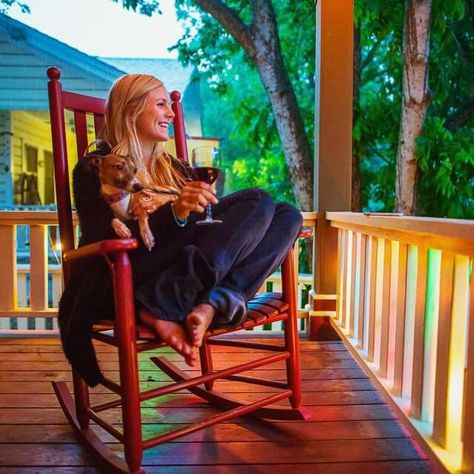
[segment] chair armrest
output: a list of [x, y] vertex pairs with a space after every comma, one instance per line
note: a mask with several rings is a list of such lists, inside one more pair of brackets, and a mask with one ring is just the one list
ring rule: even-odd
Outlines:
[[96, 256], [103, 256], [119, 252], [129, 251], [138, 248], [138, 243], [136, 239], [114, 239], [112, 240], [106, 240], [100, 241], [72, 250], [68, 251], [63, 254], [64, 263]]

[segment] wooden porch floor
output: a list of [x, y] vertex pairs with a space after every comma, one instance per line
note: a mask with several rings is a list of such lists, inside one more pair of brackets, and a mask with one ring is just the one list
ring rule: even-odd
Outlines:
[[[233, 423], [225, 423], [188, 436], [145, 452], [143, 465], [148, 473], [196, 474], [237, 473], [279, 473], [295, 472], [302, 474], [362, 473], [366, 474], [409, 473], [418, 474], [436, 472], [426, 455], [410, 436], [364, 372], [341, 342], [312, 342], [303, 340], [301, 346], [303, 372], [304, 404], [311, 412], [312, 420], [304, 422], [270, 422], [246, 418]], [[50, 380], [70, 380], [68, 365], [64, 359], [58, 339], [44, 338], [1, 338], [0, 343], [0, 473], [96, 473], [89, 458], [77, 443], [53, 393]], [[172, 394], [156, 410], [156, 401], [147, 402], [143, 414], [147, 431], [159, 430], [162, 425], [186, 423], [215, 412], [192, 395]], [[237, 392], [243, 397], [254, 397], [256, 389], [243, 384], [220, 382], [219, 390]], [[248, 355], [242, 350], [217, 347], [219, 361], [245, 359]], [[144, 358], [140, 365], [145, 368], [143, 385], [165, 379]], [[98, 349], [102, 354], [102, 368], [106, 371], [115, 371], [112, 352], [102, 344]], [[180, 359], [174, 354], [169, 354], [175, 361]], [[98, 393], [102, 400], [109, 395]]]

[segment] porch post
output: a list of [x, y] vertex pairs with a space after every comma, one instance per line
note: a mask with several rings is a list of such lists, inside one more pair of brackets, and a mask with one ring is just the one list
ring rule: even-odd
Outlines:
[[353, 22], [354, 0], [316, 0], [316, 72], [315, 85], [316, 89], [315, 120], [315, 186], [314, 207], [317, 212], [315, 290], [313, 297], [313, 315], [310, 326], [310, 336], [315, 337], [319, 327], [325, 318], [335, 310], [335, 298], [332, 298], [333, 305], [327, 303], [336, 292], [337, 264], [337, 232], [330, 227], [325, 217], [326, 211], [351, 211], [352, 126], [353, 74]]

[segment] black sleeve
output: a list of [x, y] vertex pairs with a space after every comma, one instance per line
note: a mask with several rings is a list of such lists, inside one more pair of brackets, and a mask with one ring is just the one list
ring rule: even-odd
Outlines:
[[117, 238], [115, 232], [111, 226], [111, 222], [114, 217], [113, 213], [109, 205], [100, 197], [100, 181], [96, 170], [87, 163], [87, 160], [80, 160], [75, 167], [73, 171], [73, 192], [76, 209], [78, 213], [81, 232], [80, 245], [85, 245], [99, 240]]

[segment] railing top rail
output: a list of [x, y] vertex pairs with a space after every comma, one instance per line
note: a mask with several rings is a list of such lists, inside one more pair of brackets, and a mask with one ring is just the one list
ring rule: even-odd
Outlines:
[[303, 218], [303, 226], [310, 226], [310, 227], [315, 225], [317, 218], [317, 213], [315, 212], [301, 212], [301, 214]]
[[[39, 224], [52, 225], [57, 224], [57, 212], [53, 210], [0, 210], [0, 225], [27, 224]], [[317, 212], [302, 212], [304, 226], [315, 226]], [[77, 224], [78, 222], [77, 214], [73, 212], [74, 223]]]
[[[36, 224], [47, 225], [55, 225], [58, 221], [57, 212], [53, 210], [16, 210], [12, 211], [0, 211], [0, 225], [32, 225]], [[73, 213], [74, 224], [78, 223], [77, 214]]]
[[468, 255], [474, 255], [474, 220], [469, 220], [421, 217], [378, 214], [374, 213], [329, 212], [325, 215], [333, 227], [350, 229], [371, 235], [375, 235], [390, 239], [402, 241], [430, 248], [435, 248]]

